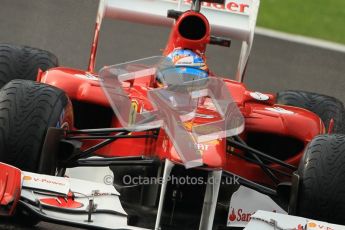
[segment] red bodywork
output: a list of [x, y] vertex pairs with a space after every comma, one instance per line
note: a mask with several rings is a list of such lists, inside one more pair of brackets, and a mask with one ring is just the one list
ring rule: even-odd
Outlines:
[[[248, 134], [254, 133], [263, 134], [271, 134], [277, 136], [291, 137], [303, 143], [303, 148], [289, 156], [285, 161], [290, 164], [297, 166], [302, 155], [304, 148], [316, 135], [324, 133], [325, 129], [324, 125], [319, 117], [313, 113], [299, 108], [275, 104], [276, 100], [274, 95], [266, 94], [270, 99], [263, 101], [257, 100], [250, 95], [251, 91], [246, 88], [244, 84], [232, 80], [224, 79], [230, 93], [237, 104], [245, 119], [245, 131], [241, 134], [243, 139], [246, 140]], [[101, 106], [111, 108], [107, 98], [104, 93], [97, 78], [97, 73], [91, 73], [87, 71], [59, 67], [39, 74], [38, 81], [55, 86], [65, 91], [72, 101], [77, 101]], [[172, 30], [169, 41], [164, 52], [164, 56], [168, 54], [176, 48], [190, 49], [204, 56], [206, 47], [210, 40], [210, 28], [206, 18], [202, 15], [196, 12], [188, 11], [179, 18]], [[206, 167], [215, 168], [221, 168], [250, 180], [263, 184], [271, 185], [272, 182], [257, 164], [255, 164], [226, 153], [226, 140], [217, 140], [209, 143], [205, 143], [200, 149], [202, 151], [203, 161]], [[99, 150], [97, 154], [108, 157], [121, 156], [154, 156], [163, 159], [167, 158], [177, 163], [181, 162], [171, 142], [162, 129], [157, 140], [147, 139], [121, 139]], [[183, 38], [180, 34], [178, 28], [180, 22], [183, 18], [193, 15], [199, 17], [205, 22], [206, 28], [205, 36], [199, 40], [191, 40]], [[145, 95], [152, 85], [152, 78], [148, 77], [147, 80], [142, 80], [134, 82], [134, 86], [129, 89], [129, 94], [132, 99], [138, 101], [139, 107], [150, 107], [150, 103]], [[120, 125], [114, 114], [111, 127], [119, 127]], [[95, 50], [97, 49], [93, 43], [91, 65], [94, 65]], [[211, 122], [205, 118], [198, 118], [195, 123]], [[216, 113], [200, 107], [200, 113]], [[96, 142], [94, 141], [84, 141], [84, 148]], [[278, 165], [271, 166], [282, 171], [285, 169]], [[288, 113], [281, 112], [274, 107], [285, 109]], [[97, 120], [97, 111], [94, 111], [93, 117]], [[96, 36], [98, 36], [98, 29], [96, 26]]]

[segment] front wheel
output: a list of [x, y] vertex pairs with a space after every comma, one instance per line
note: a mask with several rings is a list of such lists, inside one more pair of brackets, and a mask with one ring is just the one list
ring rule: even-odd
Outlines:
[[331, 135], [322, 135], [318, 136], [310, 143], [300, 164], [297, 172], [300, 179], [298, 193], [296, 214], [302, 216], [313, 219], [338, 224], [345, 224], [345, 168], [345, 135], [339, 134], [335, 134]]
[[[63, 91], [52, 86], [27, 80], [13, 80], [4, 86], [0, 91], [0, 161], [17, 167], [25, 171], [39, 173], [39, 164], [45, 164], [45, 162], [40, 162], [43, 143], [45, 139], [46, 134], [49, 127], [58, 127], [67, 126], [72, 121], [71, 102]], [[54, 173], [54, 168], [50, 171]], [[51, 165], [52, 168], [57, 166]]]
[[[41, 157], [41, 153], [46, 134], [49, 127], [64, 127], [68, 128], [73, 119], [71, 111], [72, 107], [71, 102], [63, 91], [57, 88], [48, 85], [27, 80], [13, 80], [4, 86], [0, 91], [0, 161], [17, 167], [22, 170], [37, 173], [55, 174], [56, 168], [56, 162], [50, 160], [46, 157]], [[36, 225], [40, 220], [30, 216], [23, 210], [16, 210], [15, 221], [19, 220], [20, 225], [31, 226]], [[40, 171], [41, 165], [44, 165], [45, 172]]]

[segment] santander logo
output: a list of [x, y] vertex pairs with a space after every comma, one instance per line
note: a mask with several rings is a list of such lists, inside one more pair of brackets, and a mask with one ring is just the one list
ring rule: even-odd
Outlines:
[[[240, 3], [233, 1], [226, 1], [226, 2], [223, 6], [223, 4], [212, 3], [204, 2], [201, 4], [205, 7], [208, 7], [214, 9], [223, 10], [231, 12], [246, 13], [250, 6], [249, 5], [249, 4]], [[192, 4], [192, 0], [184, 0], [184, 3], [187, 4]], [[172, 0], [175, 1], [179, 1], [177, 0]]]
[[232, 209], [232, 212], [229, 216], [229, 220], [232, 222], [236, 220], [236, 215], [234, 209]]
[[[255, 210], [254, 212], [247, 212], [241, 208], [240, 208], [236, 210], [233, 207], [231, 213], [229, 213], [228, 220], [231, 222], [249, 222], [251, 220], [251, 216], [255, 214]], [[276, 210], [271, 211], [274, 212], [276, 212]]]
[[239, 222], [249, 222], [251, 218], [251, 216], [256, 212], [251, 213], [247, 213], [242, 209], [238, 209], [236, 212], [234, 208], [232, 208], [231, 214], [230, 212], [228, 219], [230, 220], [230, 222], [238, 221]]

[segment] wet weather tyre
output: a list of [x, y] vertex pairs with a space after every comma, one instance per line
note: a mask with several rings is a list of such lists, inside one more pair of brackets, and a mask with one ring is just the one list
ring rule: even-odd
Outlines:
[[288, 91], [279, 92], [277, 95], [277, 103], [280, 104], [293, 106], [305, 109], [310, 111], [318, 115], [324, 123], [326, 128], [328, 128], [332, 118], [334, 120], [334, 124], [333, 133], [338, 133], [345, 134], [345, 111], [343, 103], [336, 98], [324, 95], [302, 91], [286, 90]]
[[38, 69], [45, 71], [50, 68], [58, 66], [58, 61], [57, 57], [53, 54], [47, 51], [35, 48], [25, 46], [21, 46], [6, 44], [0, 44], [0, 88], [10, 81], [16, 79], [36, 80]]
[[300, 179], [297, 208], [297, 215], [303, 216], [309, 218], [344, 225], [345, 221], [344, 212], [345, 214], [345, 135], [339, 134], [334, 134], [330, 135], [324, 135], [318, 136], [310, 143], [300, 164], [298, 170], [298, 174]]
[[[39, 167], [42, 148], [48, 128], [59, 126], [64, 116], [65, 110], [70, 102], [65, 93], [61, 90], [52, 86], [27, 80], [13, 80], [4, 86], [0, 91], [0, 161], [6, 163], [13, 165], [23, 170], [33, 172], [39, 172]], [[52, 172], [56, 169], [56, 165], [51, 165]]]

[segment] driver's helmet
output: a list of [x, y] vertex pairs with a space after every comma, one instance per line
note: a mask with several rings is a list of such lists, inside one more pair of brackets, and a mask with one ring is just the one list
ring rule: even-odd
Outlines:
[[185, 82], [206, 78], [208, 77], [208, 67], [206, 63], [201, 56], [190, 50], [186, 49], [176, 49], [168, 55], [166, 58], [174, 64], [174, 68], [168, 68], [160, 70], [160, 72], [157, 76], [157, 82], [160, 87], [164, 82], [175, 82], [174, 76], [182, 78], [181, 80]]

